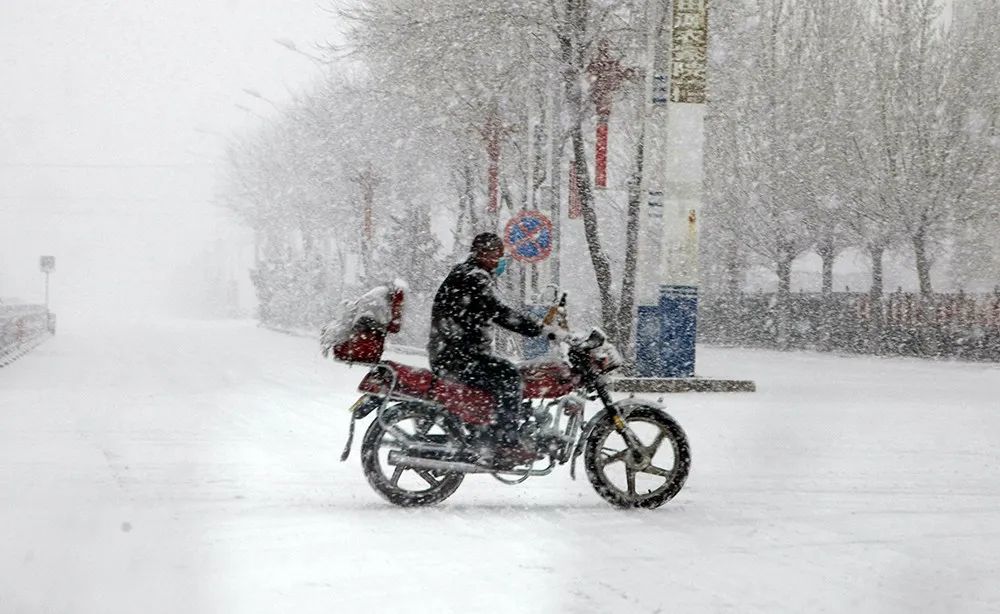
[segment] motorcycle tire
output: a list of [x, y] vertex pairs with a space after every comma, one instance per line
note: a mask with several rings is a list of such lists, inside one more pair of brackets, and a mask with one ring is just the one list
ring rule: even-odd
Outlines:
[[[646, 461], [632, 451], [615, 429], [611, 414], [606, 415], [591, 431], [585, 443], [584, 454], [584, 464], [588, 478], [598, 495], [613, 505], [623, 508], [656, 508], [671, 500], [681, 490], [688, 476], [691, 460], [690, 447], [684, 431], [674, 419], [655, 406], [641, 404], [626, 412], [625, 422], [640, 436], [634, 427], [642, 423], [648, 428], [654, 427], [659, 431], [651, 440], [639, 438], [650, 461]], [[656, 465], [656, 454], [668, 441], [672, 449], [672, 466], [669, 470]], [[620, 464], [624, 467], [625, 479], [625, 489], [621, 488], [609, 474], [609, 466]], [[614, 450], [613, 455], [607, 452], [608, 439], [613, 436], [621, 440], [622, 450]], [[656, 488], [650, 488], [644, 493], [637, 486], [636, 477], [643, 475], [644, 481], [651, 481]], [[656, 485], [660, 478], [664, 481], [662, 485]]]
[[[438, 440], [461, 444], [464, 439], [463, 430], [455, 418], [430, 406], [418, 403], [401, 403], [386, 409], [381, 420], [375, 418], [366, 431], [361, 445], [362, 468], [368, 482], [377, 493], [393, 504], [405, 507], [414, 507], [436, 504], [446, 499], [456, 491], [466, 475], [459, 472], [445, 472], [388, 466], [381, 457], [383, 439], [389, 432], [381, 425], [394, 426], [406, 431], [401, 425], [409, 421], [414, 421], [414, 431], [421, 424], [431, 423], [430, 428], [441, 431], [433, 436]], [[399, 485], [405, 474], [407, 485]], [[387, 474], [383, 467], [387, 467], [391, 474]], [[421, 436], [408, 431], [408, 435]]]

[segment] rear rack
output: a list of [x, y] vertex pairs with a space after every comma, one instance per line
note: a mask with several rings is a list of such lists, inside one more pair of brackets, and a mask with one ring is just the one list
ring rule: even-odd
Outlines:
[[424, 404], [439, 405], [433, 401], [395, 392], [399, 382], [399, 375], [396, 369], [385, 361], [381, 361], [372, 367], [371, 371], [383, 370], [389, 373], [390, 381], [387, 389], [383, 388], [376, 393], [364, 392], [377, 396], [381, 396], [381, 402], [376, 410], [376, 419], [384, 430], [392, 433], [402, 442], [410, 442], [409, 436], [398, 428], [386, 424], [383, 419], [385, 411], [391, 401], [408, 401]]

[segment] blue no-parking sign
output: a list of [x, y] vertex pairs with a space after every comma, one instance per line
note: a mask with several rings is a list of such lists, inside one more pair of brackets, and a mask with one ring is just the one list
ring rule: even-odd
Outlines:
[[520, 261], [530, 263], [542, 261], [551, 254], [553, 243], [553, 234], [551, 221], [538, 211], [521, 211], [511, 218], [506, 225], [504, 233], [504, 241], [512, 257]]

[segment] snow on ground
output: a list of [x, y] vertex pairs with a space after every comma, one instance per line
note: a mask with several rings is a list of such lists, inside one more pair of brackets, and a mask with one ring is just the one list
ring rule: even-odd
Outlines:
[[57, 337], [0, 372], [0, 613], [13, 612], [688, 612], [984, 612], [1000, 610], [1000, 367], [983, 365], [702, 348], [700, 370], [705, 375], [754, 378], [759, 393], [670, 395], [665, 402], [692, 439], [693, 469], [687, 485], [674, 501], [655, 511], [619, 511], [600, 501], [585, 479], [573, 483], [565, 471], [511, 488], [484, 476], [470, 476], [455, 496], [435, 509], [403, 510], [385, 503], [366, 485], [356, 452], [347, 463], [337, 462], [347, 429], [347, 412], [362, 372], [320, 359], [315, 341], [262, 330], [249, 323], [170, 323], [77, 328], [66, 322]]

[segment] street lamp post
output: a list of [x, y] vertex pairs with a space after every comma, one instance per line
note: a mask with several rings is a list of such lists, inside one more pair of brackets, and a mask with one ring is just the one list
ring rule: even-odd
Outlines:
[[55, 267], [55, 260], [54, 256], [44, 255], [40, 257], [40, 269], [45, 275], [45, 301], [46, 323], [46, 327], [49, 331], [54, 333], [54, 319], [49, 310], [49, 276]]
[[40, 269], [45, 275], [45, 303], [46, 313], [49, 309], [49, 274], [55, 269], [55, 258], [52, 256], [40, 256]]

